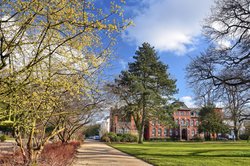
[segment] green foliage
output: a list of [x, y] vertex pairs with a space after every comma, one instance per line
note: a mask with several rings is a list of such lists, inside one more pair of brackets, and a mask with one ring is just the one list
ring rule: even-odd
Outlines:
[[247, 134], [242, 134], [238, 136], [240, 137], [239, 138], [242, 140], [248, 140], [250, 136]]
[[227, 133], [229, 129], [228, 128], [223, 122], [223, 118], [221, 113], [217, 111], [216, 110], [214, 106], [207, 106], [205, 107], [204, 107], [200, 110], [199, 115], [200, 124], [199, 127], [199, 132], [219, 133]]
[[126, 133], [128, 134], [123, 134], [121, 137], [121, 142], [137, 142], [138, 141], [138, 137], [135, 135], [130, 134]]
[[110, 133], [106, 133], [101, 137], [101, 141], [106, 142], [136, 142], [138, 141], [138, 137], [136, 135], [130, 134], [126, 133], [128, 134], [118, 134], [111, 132]]
[[1, 135], [0, 138], [1, 143], [2, 142], [6, 141], [7, 137], [6, 135]]
[[96, 125], [91, 125], [86, 127], [83, 133], [86, 137], [95, 136], [95, 135], [99, 135], [99, 133], [100, 125], [98, 124], [94, 124]]
[[110, 139], [107, 135], [105, 135], [101, 137], [101, 141], [104, 142], [110, 143], [111, 142]]
[[4, 123], [0, 124], [0, 131], [5, 132], [13, 132], [13, 123]]
[[112, 142], [117, 142], [118, 138], [117, 140], [117, 136], [116, 133], [111, 132], [106, 135], [110, 138], [111, 143]]
[[172, 121], [170, 110], [166, 109], [167, 102], [172, 99], [173, 94], [177, 93], [176, 84], [176, 80], [172, 79], [168, 71], [168, 66], [164, 64], [160, 61], [154, 48], [147, 43], [143, 43], [141, 47], [136, 51], [134, 57], [135, 61], [128, 64], [129, 68], [127, 71], [122, 71], [118, 79], [116, 79], [114, 84], [109, 85], [111, 88], [112, 93], [116, 94], [120, 99], [126, 103], [126, 105], [123, 110], [128, 114], [132, 115], [136, 125], [139, 135], [139, 142], [142, 143], [143, 131], [147, 119], [153, 118], [157, 118], [165, 122]]
[[190, 141], [198, 142], [201, 142], [206, 141], [202, 138], [197, 136], [195, 137]]
[[169, 137], [167, 138], [150, 138], [149, 142], [150, 141], [155, 142], [166, 142], [177, 141], [180, 139], [173, 137]]

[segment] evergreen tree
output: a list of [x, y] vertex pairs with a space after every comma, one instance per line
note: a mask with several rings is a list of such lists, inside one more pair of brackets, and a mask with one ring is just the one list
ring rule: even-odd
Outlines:
[[138, 144], [143, 142], [144, 129], [145, 125], [148, 120], [153, 118], [162, 119], [171, 119], [171, 115], [166, 109], [167, 102], [172, 99], [173, 94], [177, 93], [176, 84], [176, 80], [172, 79], [167, 71], [168, 66], [162, 63], [159, 59], [154, 48], [147, 43], [143, 43], [141, 47], [135, 53], [134, 57], [135, 61], [129, 64], [129, 69], [126, 71], [122, 71], [118, 79], [116, 79], [114, 84], [110, 85], [112, 88], [112, 92], [119, 96], [120, 99], [125, 103], [125, 107], [122, 109], [133, 116], [139, 136]]
[[207, 106], [202, 108], [199, 113], [199, 121], [201, 122], [199, 126], [199, 132], [204, 132], [206, 139], [210, 139], [210, 135], [211, 133], [219, 135], [217, 134], [220, 133], [227, 133], [228, 131], [228, 126], [223, 123], [223, 117], [222, 113], [217, 111], [215, 107], [213, 105], [209, 105]]

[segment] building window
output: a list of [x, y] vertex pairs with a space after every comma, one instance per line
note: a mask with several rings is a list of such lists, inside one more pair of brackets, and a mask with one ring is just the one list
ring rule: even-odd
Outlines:
[[171, 133], [169, 133], [170, 135], [171, 137], [173, 133], [171, 132], [173, 132], [171, 128], [169, 132]]
[[185, 124], [185, 120], [183, 118], [181, 121], [181, 126], [184, 126]]
[[189, 125], [193, 126], [193, 120], [191, 120], [191, 124]]
[[176, 129], [175, 135], [178, 136], [178, 131]]
[[162, 134], [162, 129], [160, 127], [158, 130], [158, 136], [160, 136], [161, 138]]
[[117, 133], [122, 134], [124, 133], [123, 129], [118, 129]]
[[182, 111], [181, 111], [181, 115], [182, 117], [184, 112]]
[[197, 119], [196, 124], [198, 127], [199, 125], [198, 120]]
[[186, 126], [189, 126], [189, 120], [186, 121]]
[[179, 113], [177, 110], [175, 113], [178, 117]]
[[124, 133], [130, 133], [130, 130], [127, 128], [125, 128]]
[[191, 112], [191, 116], [194, 116], [194, 112]]
[[166, 138], [167, 134], [167, 129], [165, 127], [164, 131], [164, 135]]
[[195, 134], [195, 130], [192, 130], [192, 136], [193, 138]]
[[152, 136], [155, 137], [156, 133], [156, 129], [154, 127], [152, 130]]

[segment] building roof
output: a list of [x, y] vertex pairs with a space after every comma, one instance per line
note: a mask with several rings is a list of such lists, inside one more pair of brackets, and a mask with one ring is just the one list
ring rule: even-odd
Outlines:
[[171, 104], [177, 105], [180, 110], [190, 110], [185, 104], [185, 103], [180, 101], [176, 101]]
[[201, 108], [192, 108], [189, 110], [197, 112], [198, 113], [199, 113]]

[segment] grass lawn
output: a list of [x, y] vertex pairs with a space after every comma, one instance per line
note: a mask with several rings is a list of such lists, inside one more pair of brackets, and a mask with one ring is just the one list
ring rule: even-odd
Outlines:
[[110, 144], [115, 148], [132, 155], [142, 159], [154, 165], [164, 166], [168, 166], [172, 165], [177, 166], [190, 166], [188, 165], [197, 166], [250, 166], [250, 144], [243, 142], [196, 142], [146, 142], [143, 144]]

